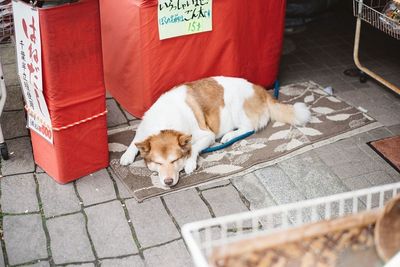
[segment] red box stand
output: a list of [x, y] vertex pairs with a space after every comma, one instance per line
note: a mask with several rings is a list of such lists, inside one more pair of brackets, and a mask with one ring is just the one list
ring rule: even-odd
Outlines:
[[205, 77], [220, 75], [241, 77], [261, 85], [267, 86], [272, 85], [277, 76], [282, 46], [286, 0], [213, 0], [213, 31], [163, 40], [159, 41], [157, 0], [120, 0], [116, 1], [100, 0], [105, 81], [106, 87], [121, 105], [135, 116], [140, 117], [163, 92], [179, 84]]
[[[42, 49], [43, 89], [52, 122], [53, 128], [59, 129], [53, 131], [54, 144], [50, 144], [37, 134], [31, 130], [32, 142], [35, 162], [59, 183], [66, 183], [108, 166], [109, 161], [108, 156], [107, 129], [105, 111], [105, 91], [103, 79], [99, 8], [98, 0], [82, 0], [76, 3], [45, 9], [39, 9]], [[67, 126], [78, 122], [82, 123], [63, 129]], [[85, 122], [80, 121], [91, 118], [92, 119]]]

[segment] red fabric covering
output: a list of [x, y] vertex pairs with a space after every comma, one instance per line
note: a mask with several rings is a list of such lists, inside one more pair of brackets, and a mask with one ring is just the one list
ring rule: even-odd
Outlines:
[[157, 0], [100, 0], [105, 81], [106, 87], [122, 106], [134, 115], [140, 117], [162, 93], [176, 85], [201, 78], [218, 75], [233, 76], [245, 78], [255, 83], [266, 86], [272, 85], [277, 76], [282, 45], [284, 23], [285, 5], [285, 0], [213, 0], [213, 31], [169, 39], [160, 41], [158, 31]]
[[[51, 118], [53, 127], [61, 127], [87, 118], [105, 111], [105, 93], [103, 77], [101, 47], [99, 5], [97, 0], [83, 0], [74, 4], [39, 10], [42, 45], [42, 57], [44, 92]], [[105, 167], [108, 166], [108, 150], [106, 116], [102, 116], [91, 121], [60, 131], [54, 131], [54, 145], [50, 144], [31, 130], [35, 162], [59, 183], [66, 183]]]

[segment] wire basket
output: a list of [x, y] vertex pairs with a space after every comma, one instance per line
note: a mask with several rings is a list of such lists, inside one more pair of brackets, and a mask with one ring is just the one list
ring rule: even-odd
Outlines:
[[14, 29], [13, 23], [12, 6], [11, 0], [0, 0], [0, 43], [7, 43], [11, 42], [11, 36], [13, 35]]
[[399, 40], [400, 40], [400, 23], [397, 21], [389, 17], [382, 13], [384, 7], [388, 1], [374, 0], [353, 0], [353, 8], [354, 16], [358, 17], [364, 21], [370, 24], [374, 27]]
[[197, 267], [217, 266], [211, 263], [214, 252], [232, 248], [232, 244], [239, 244], [243, 241], [247, 242], [261, 237], [265, 239], [269, 238], [274, 239], [277, 234], [297, 229], [300, 227], [306, 227], [311, 224], [329, 222], [346, 218], [356, 215], [363, 215], [372, 212], [377, 213], [391, 199], [400, 193], [400, 183], [386, 185], [350, 192], [284, 205], [217, 218], [192, 223], [185, 225], [182, 230], [183, 236], [186, 242]]

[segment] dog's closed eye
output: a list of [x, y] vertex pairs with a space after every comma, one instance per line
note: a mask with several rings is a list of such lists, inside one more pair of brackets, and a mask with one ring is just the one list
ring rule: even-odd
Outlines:
[[170, 163], [172, 164], [176, 162], [182, 158], [180, 157], [176, 159], [171, 161]]

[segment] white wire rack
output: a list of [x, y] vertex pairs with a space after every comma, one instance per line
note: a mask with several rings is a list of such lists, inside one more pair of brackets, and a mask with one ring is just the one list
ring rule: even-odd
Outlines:
[[373, 26], [400, 41], [400, 23], [394, 19], [390, 18], [381, 12], [388, 1], [374, 0], [353, 0], [353, 6], [354, 14], [357, 18], [353, 56], [355, 64], [359, 70], [371, 77], [385, 86], [400, 95], [400, 87], [399, 87], [383, 78], [383, 77], [372, 71], [361, 64], [359, 58], [359, 47], [361, 31], [361, 21], [365, 21]]
[[206, 267], [211, 266], [208, 259], [214, 249], [222, 247], [239, 241], [262, 236], [267, 236], [282, 231], [326, 220], [335, 219], [350, 215], [382, 208], [388, 201], [400, 193], [400, 183], [397, 183], [355, 191], [284, 205], [222, 217], [192, 223], [184, 225], [182, 229], [183, 236], [194, 261], [197, 267]]
[[11, 0], [0, 0], [0, 43], [1, 43], [11, 42], [11, 36], [13, 35], [13, 31], [14, 27], [13, 26], [12, 5]]
[[354, 16], [358, 17], [362, 20], [370, 24], [376, 28], [397, 39], [400, 40], [400, 23], [382, 13], [384, 7], [388, 1], [372, 0], [353, 0], [353, 6]]

